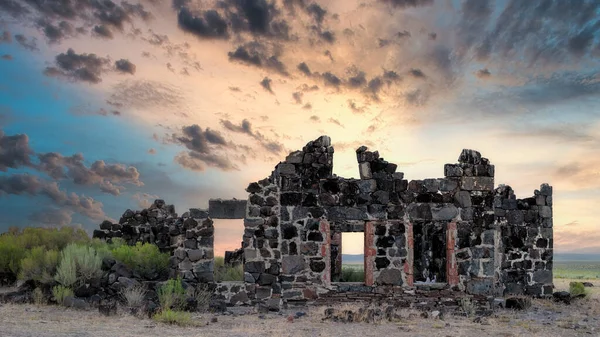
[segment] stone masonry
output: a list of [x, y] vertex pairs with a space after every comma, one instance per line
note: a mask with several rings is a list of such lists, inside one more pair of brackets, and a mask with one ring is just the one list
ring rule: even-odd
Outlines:
[[513, 294], [536, 296], [551, 296], [553, 244], [552, 223], [552, 188], [545, 183], [529, 198], [517, 199], [509, 186], [501, 185], [495, 189], [495, 167], [476, 150], [462, 150], [457, 163], [444, 165], [444, 177], [409, 181], [397, 167], [364, 146], [356, 150], [360, 179], [348, 179], [332, 175], [334, 150], [329, 137], [323, 136], [310, 142], [301, 150], [290, 153], [267, 178], [248, 184], [248, 200], [210, 200], [208, 210], [193, 209], [178, 218], [173, 208], [158, 199], [150, 209], [139, 212], [127, 211], [117, 225], [104, 221], [93, 235], [101, 238], [122, 237], [131, 244], [138, 241], [156, 243], [161, 249], [172, 252], [172, 276], [181, 275], [184, 279], [197, 282], [213, 282], [213, 218], [244, 218], [244, 231], [241, 250], [235, 253], [244, 262], [244, 283], [239, 285], [230, 283], [221, 285], [229, 304], [261, 303], [268, 308], [276, 308], [285, 302], [312, 300], [340, 289], [342, 232], [364, 232], [364, 259], [365, 281], [361, 291], [371, 289], [375, 292], [412, 289], [432, 286], [473, 295], [502, 296]]

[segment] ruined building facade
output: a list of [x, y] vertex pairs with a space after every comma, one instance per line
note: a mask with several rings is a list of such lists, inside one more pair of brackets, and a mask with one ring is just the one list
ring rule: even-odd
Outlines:
[[[208, 210], [193, 209], [181, 216], [164, 213], [159, 222], [169, 220], [157, 230], [147, 224], [149, 217], [132, 213], [133, 225], [124, 229], [129, 220], [122, 220], [118, 231], [106, 227], [94, 235], [108, 237], [115, 235], [131, 240], [154, 242], [172, 250], [172, 273], [192, 281], [213, 282], [213, 218], [243, 218], [245, 227], [242, 245], [245, 276], [243, 284], [235, 285], [235, 291], [227, 296], [238, 296], [233, 304], [256, 302], [277, 304], [283, 301], [310, 300], [338, 290], [341, 271], [341, 234], [347, 232], [364, 232], [364, 252], [365, 288], [375, 291], [401, 291], [415, 287], [433, 285], [471, 294], [498, 296], [513, 294], [543, 296], [552, 295], [552, 269], [553, 247], [552, 220], [552, 188], [545, 183], [528, 198], [518, 200], [509, 186], [494, 187], [494, 166], [477, 151], [463, 150], [456, 164], [445, 164], [443, 178], [407, 180], [395, 164], [385, 161], [377, 151], [370, 151], [364, 146], [356, 150], [360, 179], [348, 179], [332, 175], [334, 150], [329, 137], [323, 136], [310, 142], [301, 150], [290, 153], [266, 179], [249, 184], [246, 190], [249, 194], [247, 200], [211, 200]], [[221, 285], [229, 291], [232, 285]], [[135, 220], [136, 214], [143, 220]]]

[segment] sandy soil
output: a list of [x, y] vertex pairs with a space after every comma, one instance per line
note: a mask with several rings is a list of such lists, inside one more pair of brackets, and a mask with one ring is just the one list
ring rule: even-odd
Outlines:
[[[0, 337], [45, 337], [66, 336], [89, 337], [120, 336], [124, 337], [135, 336], [339, 336], [349, 337], [358, 336], [478, 336], [600, 336], [600, 282], [596, 281], [596, 287], [592, 288], [592, 297], [568, 306], [542, 300], [533, 300], [533, 306], [526, 312], [517, 312], [509, 310], [502, 310], [493, 315], [476, 323], [473, 318], [457, 317], [448, 317], [432, 319], [419, 318], [417, 312], [406, 311], [402, 314], [405, 318], [395, 323], [336, 323], [322, 320], [324, 308], [311, 308], [304, 317], [288, 322], [286, 315], [270, 314], [261, 319], [257, 313], [238, 316], [230, 316], [206, 314], [195, 316], [196, 327], [178, 327], [157, 323], [149, 319], [142, 319], [122, 313], [116, 317], [103, 317], [96, 310], [82, 311], [53, 306], [18, 305], [6, 304], [0, 305]], [[568, 289], [568, 280], [557, 280], [557, 290]], [[217, 317], [219, 322], [209, 323], [212, 317]]]

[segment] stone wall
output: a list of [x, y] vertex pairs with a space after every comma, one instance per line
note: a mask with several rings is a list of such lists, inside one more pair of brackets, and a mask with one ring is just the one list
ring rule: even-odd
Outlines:
[[553, 237], [552, 206], [552, 187], [544, 183], [540, 189], [535, 191], [533, 197], [518, 200], [509, 186], [502, 186], [497, 189], [494, 201], [496, 218], [501, 228], [500, 236], [501, 270], [498, 279], [504, 294], [511, 294], [541, 296], [547, 296], [552, 294]]
[[220, 285], [227, 302], [233, 295], [236, 303], [261, 303], [270, 308], [278, 307], [285, 301], [302, 301], [314, 299], [327, 292], [335, 291], [341, 272], [342, 232], [364, 232], [365, 286], [377, 289], [393, 287], [408, 288], [429, 283], [470, 294], [487, 295], [522, 294], [538, 296], [549, 295], [552, 287], [552, 188], [544, 184], [532, 198], [517, 199], [509, 187], [502, 185], [495, 189], [494, 181], [495, 167], [477, 151], [463, 149], [457, 163], [444, 165], [444, 177], [408, 181], [395, 165], [384, 160], [377, 151], [370, 151], [364, 146], [356, 150], [360, 179], [347, 179], [332, 174], [334, 150], [329, 137], [323, 136], [310, 142], [300, 151], [293, 152], [277, 165], [269, 177], [247, 185], [248, 201], [211, 199], [208, 212], [194, 208], [179, 218], [173, 208], [158, 199], [149, 209], [137, 212], [127, 210], [117, 225], [104, 221], [94, 235], [101, 238], [123, 237], [128, 243], [151, 242], [172, 253], [171, 275], [198, 282], [213, 282], [214, 267], [212, 209], [216, 218], [238, 218], [244, 213], [244, 231], [241, 250], [234, 254], [244, 265], [244, 287]]

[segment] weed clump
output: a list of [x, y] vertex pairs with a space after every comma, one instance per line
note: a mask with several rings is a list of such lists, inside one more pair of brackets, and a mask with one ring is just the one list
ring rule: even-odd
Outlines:
[[139, 241], [135, 246], [121, 245], [112, 249], [112, 255], [115, 260], [119, 261], [136, 272], [141, 276], [147, 279], [155, 279], [168, 268], [169, 254], [165, 253], [161, 253], [159, 249], [156, 245], [148, 243], [141, 244]]

